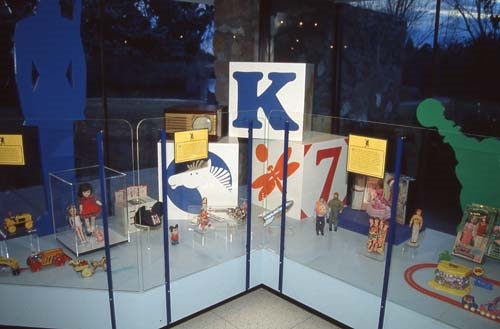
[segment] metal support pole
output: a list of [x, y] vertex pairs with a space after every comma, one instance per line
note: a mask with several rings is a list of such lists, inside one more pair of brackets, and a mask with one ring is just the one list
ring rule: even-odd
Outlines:
[[281, 212], [281, 219], [280, 242], [280, 250], [279, 273], [279, 290], [282, 294], [283, 278], [284, 249], [285, 245], [285, 235], [286, 213], [287, 191], [288, 169], [288, 156], [289, 134], [289, 128], [290, 124], [287, 120], [285, 123], [284, 137], [283, 170], [282, 199]]
[[401, 169], [401, 164], [403, 148], [403, 143], [404, 137], [398, 137], [397, 144], [396, 159], [394, 177], [393, 194], [393, 198], [391, 206], [391, 214], [389, 226], [389, 234], [387, 247], [386, 260], [385, 264], [383, 285], [379, 317], [379, 322], [378, 327], [379, 329], [383, 328], [384, 319], [386, 302], [390, 269], [392, 253], [392, 248], [394, 243], [395, 225], [396, 212], [397, 208], [397, 204], [399, 192], [399, 184]]
[[168, 181], [167, 172], [166, 143], [166, 132], [163, 128], [160, 133], [161, 137], [161, 161], [162, 169], [161, 171], [162, 175], [161, 179], [162, 185], [162, 196], [163, 204], [162, 202], [163, 210], [163, 230], [164, 252], [164, 267], [165, 279], [166, 303], [167, 325], [171, 323], [171, 307], [170, 284], [169, 256], [169, 240], [168, 217], [168, 208], [167, 179]]
[[253, 121], [249, 121], [248, 134], [247, 157], [247, 207], [246, 230], [246, 280], [245, 289], [248, 290], [250, 285], [250, 272], [251, 258], [250, 260], [251, 252], [251, 216], [252, 194], [252, 166], [253, 134]]
[[101, 190], [103, 225], [105, 249], [106, 263], [106, 267], [108, 290], [110, 309], [111, 320], [112, 328], [115, 329], [116, 327], [116, 320], [114, 302], [113, 284], [112, 275], [110, 248], [108, 218], [108, 204], [106, 188], [106, 179], [104, 161], [103, 138], [103, 132], [99, 131], [97, 135], [98, 162], [100, 186]]

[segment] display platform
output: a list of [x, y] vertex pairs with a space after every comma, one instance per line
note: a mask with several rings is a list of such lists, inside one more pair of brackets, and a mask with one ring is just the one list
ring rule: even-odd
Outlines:
[[[349, 207], [345, 207], [343, 211], [339, 216], [339, 226], [345, 229], [362, 234], [367, 235], [369, 230], [369, 215], [363, 210], [355, 210]], [[411, 227], [396, 222], [396, 226], [394, 238], [394, 244], [399, 245], [403, 242], [407, 240], [411, 237]], [[425, 230], [425, 226], [421, 231]]]
[[[56, 237], [58, 241], [75, 255], [78, 256], [84, 255], [98, 250], [104, 249], [104, 240], [100, 241], [93, 237], [94, 236], [87, 237], [85, 243], [78, 241], [78, 240], [73, 230], [68, 230], [58, 233]], [[118, 231], [110, 227], [109, 232], [109, 236], [110, 246], [114, 246], [118, 244], [128, 242], [129, 237], [125, 236]], [[102, 220], [97, 220], [96, 223], [97, 227], [102, 227]]]
[[[335, 232], [325, 231], [325, 236], [316, 236], [314, 219], [309, 218], [301, 221], [290, 219], [286, 222], [284, 289], [282, 293], [354, 328], [372, 328], [377, 323], [385, 262], [377, 261], [363, 255], [367, 236], [341, 227]], [[170, 247], [170, 258], [173, 322], [243, 291], [244, 283], [246, 231], [241, 227], [218, 227], [201, 242], [201, 235], [189, 228], [189, 221], [171, 221], [169, 225], [179, 224], [180, 243]], [[83, 279], [69, 266], [59, 267], [48, 267], [37, 273], [23, 272], [17, 277], [4, 273], [0, 277], [0, 302], [6, 306], [0, 309], [0, 319], [5, 323], [17, 325], [36, 325], [48, 327], [70, 323], [71, 319], [66, 318], [75, 315], [68, 299], [94, 298], [107, 300], [106, 273], [100, 272], [90, 279]], [[415, 264], [436, 262], [441, 252], [452, 248], [454, 236], [428, 229], [420, 235], [419, 248], [411, 248], [405, 244], [394, 246], [389, 283], [386, 317], [387, 328], [401, 327], [410, 328], [498, 328], [498, 323], [420, 293], [405, 281], [405, 270]], [[162, 229], [131, 233], [131, 242], [111, 248], [115, 292], [122, 300], [116, 307], [121, 328], [157, 328], [150, 319], [145, 319], [143, 325], [136, 319], [128, 324], [123, 321], [128, 316], [123, 313], [140, 300], [146, 303], [161, 303], [154, 315], [156, 322], [165, 324], [165, 300], [156, 297], [166, 290], [164, 284], [163, 242]], [[265, 228], [262, 221], [257, 218], [252, 222], [251, 287], [262, 283], [277, 290], [279, 266], [280, 218]], [[16, 289], [23, 295], [28, 288], [36, 296], [43, 291], [43, 298], [63, 302], [44, 309], [45, 317], [34, 319], [15, 316], [14, 307], [5, 293], [15, 293]], [[8, 241], [13, 256], [22, 261], [22, 256], [29, 252], [29, 240], [25, 237]], [[498, 262], [489, 259], [482, 265], [488, 277], [500, 277]], [[422, 286], [433, 277], [433, 271], [417, 271], [415, 278]], [[109, 328], [109, 318], [101, 313], [99, 321], [88, 321], [89, 327]], [[489, 292], [476, 287], [472, 291], [481, 302], [500, 291]], [[40, 238], [41, 249], [59, 245], [52, 235]], [[102, 257], [102, 251], [90, 254], [89, 259]], [[41, 297], [28, 302], [34, 308]], [[53, 320], [56, 314], [62, 314], [65, 319]], [[253, 214], [258, 214], [262, 209], [252, 208]], [[60, 299], [62, 289], [67, 299]], [[364, 317], [359, 317], [359, 309], [363, 310]], [[453, 258], [459, 262], [467, 264], [465, 260]], [[351, 296], [340, 301], [339, 296]]]

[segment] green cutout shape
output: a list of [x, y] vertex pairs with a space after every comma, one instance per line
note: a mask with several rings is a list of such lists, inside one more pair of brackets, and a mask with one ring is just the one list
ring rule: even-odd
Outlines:
[[440, 136], [444, 137], [443, 141], [451, 146], [454, 152], [457, 163], [455, 173], [458, 180], [462, 187], [460, 194], [461, 210], [465, 211], [467, 205], [475, 203], [493, 207], [500, 208], [500, 140], [496, 138], [485, 138], [481, 140], [473, 137], [466, 136], [456, 124], [451, 120], [446, 119], [445, 114], [445, 109], [441, 102], [434, 99], [427, 99], [420, 103], [417, 109], [417, 118], [421, 125], [425, 127], [436, 127]]

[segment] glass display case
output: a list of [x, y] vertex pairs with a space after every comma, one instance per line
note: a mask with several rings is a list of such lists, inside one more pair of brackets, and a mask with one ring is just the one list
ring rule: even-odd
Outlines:
[[[98, 166], [86, 167], [61, 171], [50, 173], [50, 195], [55, 239], [77, 256], [83, 255], [104, 248], [103, 220], [105, 214], [102, 213], [102, 201], [105, 196], [111, 206], [123, 200], [116, 200], [116, 192], [126, 188], [126, 174], [113, 169], [105, 167], [104, 171], [106, 190], [102, 191], [100, 187]], [[109, 227], [109, 238], [111, 246], [129, 241], [129, 222], [122, 214], [114, 212], [106, 213]]]

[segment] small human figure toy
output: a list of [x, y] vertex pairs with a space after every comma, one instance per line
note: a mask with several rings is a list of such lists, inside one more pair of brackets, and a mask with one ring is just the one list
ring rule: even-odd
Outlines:
[[85, 243], [87, 242], [84, 234], [83, 231], [82, 223], [76, 207], [73, 203], [67, 207], [67, 218], [70, 226], [75, 232], [77, 236], [77, 237], [81, 243]]
[[327, 212], [328, 208], [326, 203], [324, 199], [320, 197], [320, 199], [316, 201], [315, 207], [316, 215], [316, 234], [319, 235], [324, 235], [325, 219]]
[[472, 221], [473, 219], [471, 218], [465, 223], [460, 240], [463, 244], [468, 245], [472, 245], [473, 235], [474, 229], [475, 227]]
[[87, 232], [87, 236], [91, 236], [95, 228], [95, 222], [96, 216], [100, 214], [101, 210], [102, 204], [99, 200], [97, 200], [93, 194], [93, 190], [91, 184], [87, 183], [80, 184], [78, 189], [80, 217], [84, 220]]
[[412, 233], [410, 241], [407, 245], [417, 247], [418, 245], [418, 241], [419, 233], [422, 227], [423, 227], [423, 222], [422, 211], [420, 208], [416, 209], [415, 214], [411, 217], [409, 225], [412, 229]]
[[172, 245], [176, 245], [179, 244], [179, 243], [178, 225], [179, 224], [177, 224], [173, 226], [169, 226], [169, 229], [171, 233], [171, 238], [170, 236], [171, 243]]
[[208, 228], [206, 227], [210, 227], [210, 225], [208, 215], [208, 211], [203, 209], [202, 209], [199, 216], [199, 228], [200, 230], [204, 230]]
[[480, 218], [480, 222], [477, 224], [476, 229], [476, 234], [474, 238], [474, 246], [478, 248], [482, 248], [481, 247], [485, 238], [487, 234], [487, 230], [488, 226], [487, 216], [481, 216]]
[[336, 191], [333, 195], [333, 200], [332, 198], [329, 202], [328, 200], [329, 216], [328, 220], [329, 224], [329, 231], [332, 231], [332, 225], [334, 231], [337, 231], [338, 224], [339, 214], [342, 213], [344, 206], [341, 200], [339, 200], [339, 195]]
[[99, 243], [104, 241], [104, 235], [102, 230], [97, 227], [95, 227], [92, 233], [96, 241], [97, 242]]

